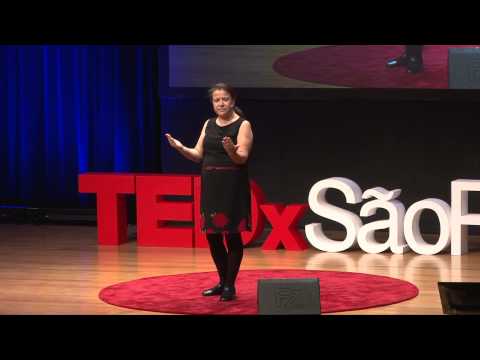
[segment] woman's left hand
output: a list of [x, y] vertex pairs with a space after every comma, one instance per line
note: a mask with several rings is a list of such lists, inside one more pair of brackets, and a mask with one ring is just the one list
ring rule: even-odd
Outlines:
[[224, 137], [222, 140], [222, 144], [225, 150], [226, 151], [235, 153], [237, 148], [240, 146], [238, 145], [234, 145], [232, 139], [229, 137]]

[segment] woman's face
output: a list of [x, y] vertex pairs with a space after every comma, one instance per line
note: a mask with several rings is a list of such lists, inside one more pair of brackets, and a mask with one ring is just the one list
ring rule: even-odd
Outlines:
[[215, 90], [212, 94], [212, 102], [215, 113], [219, 116], [225, 116], [234, 109], [235, 103], [230, 94], [224, 90]]

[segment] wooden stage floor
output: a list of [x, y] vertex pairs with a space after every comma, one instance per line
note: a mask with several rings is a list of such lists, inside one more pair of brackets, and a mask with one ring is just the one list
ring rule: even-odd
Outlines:
[[[114, 283], [153, 276], [194, 272], [215, 271], [208, 249], [165, 248], [137, 247], [134, 237], [134, 228], [130, 228], [132, 241], [117, 247], [97, 245], [96, 227], [88, 226], [0, 224], [0, 314], [83, 315], [143, 314], [152, 315], [157, 313], [120, 308], [103, 302], [97, 297], [101, 289]], [[385, 254], [368, 254], [356, 249], [341, 253], [325, 253], [312, 248], [300, 252], [280, 250], [274, 251], [264, 251], [257, 245], [245, 247], [242, 269], [302, 269], [358, 272], [395, 277], [411, 282], [419, 288], [420, 292], [416, 298], [398, 304], [363, 310], [338, 313], [332, 315], [356, 314], [395, 315], [399, 314], [418, 315], [441, 315], [442, 311], [437, 285], [437, 281], [451, 281], [474, 282], [480, 280], [480, 251], [471, 246], [470, 252], [463, 256], [451, 256], [447, 253], [433, 256], [418, 255], [411, 252], [404, 255]]]

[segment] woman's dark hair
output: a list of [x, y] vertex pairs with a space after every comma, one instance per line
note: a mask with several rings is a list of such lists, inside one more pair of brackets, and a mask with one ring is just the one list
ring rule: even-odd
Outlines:
[[[222, 90], [230, 94], [231, 98], [236, 102], [237, 96], [235, 89], [229, 85], [225, 83], [218, 83], [214, 85], [208, 90], [208, 94], [211, 101], [212, 101], [213, 93], [218, 90]], [[241, 109], [237, 106], [235, 106], [234, 109], [235, 112], [242, 117], [245, 117], [245, 115]]]

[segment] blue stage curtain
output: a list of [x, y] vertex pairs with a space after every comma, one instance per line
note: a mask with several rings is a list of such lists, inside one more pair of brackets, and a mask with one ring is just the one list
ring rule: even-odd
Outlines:
[[159, 149], [160, 110], [158, 91], [158, 48], [151, 46], [45, 46], [34, 45], [30, 46], [0, 46], [0, 206], [16, 205], [46, 207], [84, 207], [91, 203], [92, 196], [78, 194], [77, 174], [88, 171], [145, 172], [159, 171], [161, 167]]

